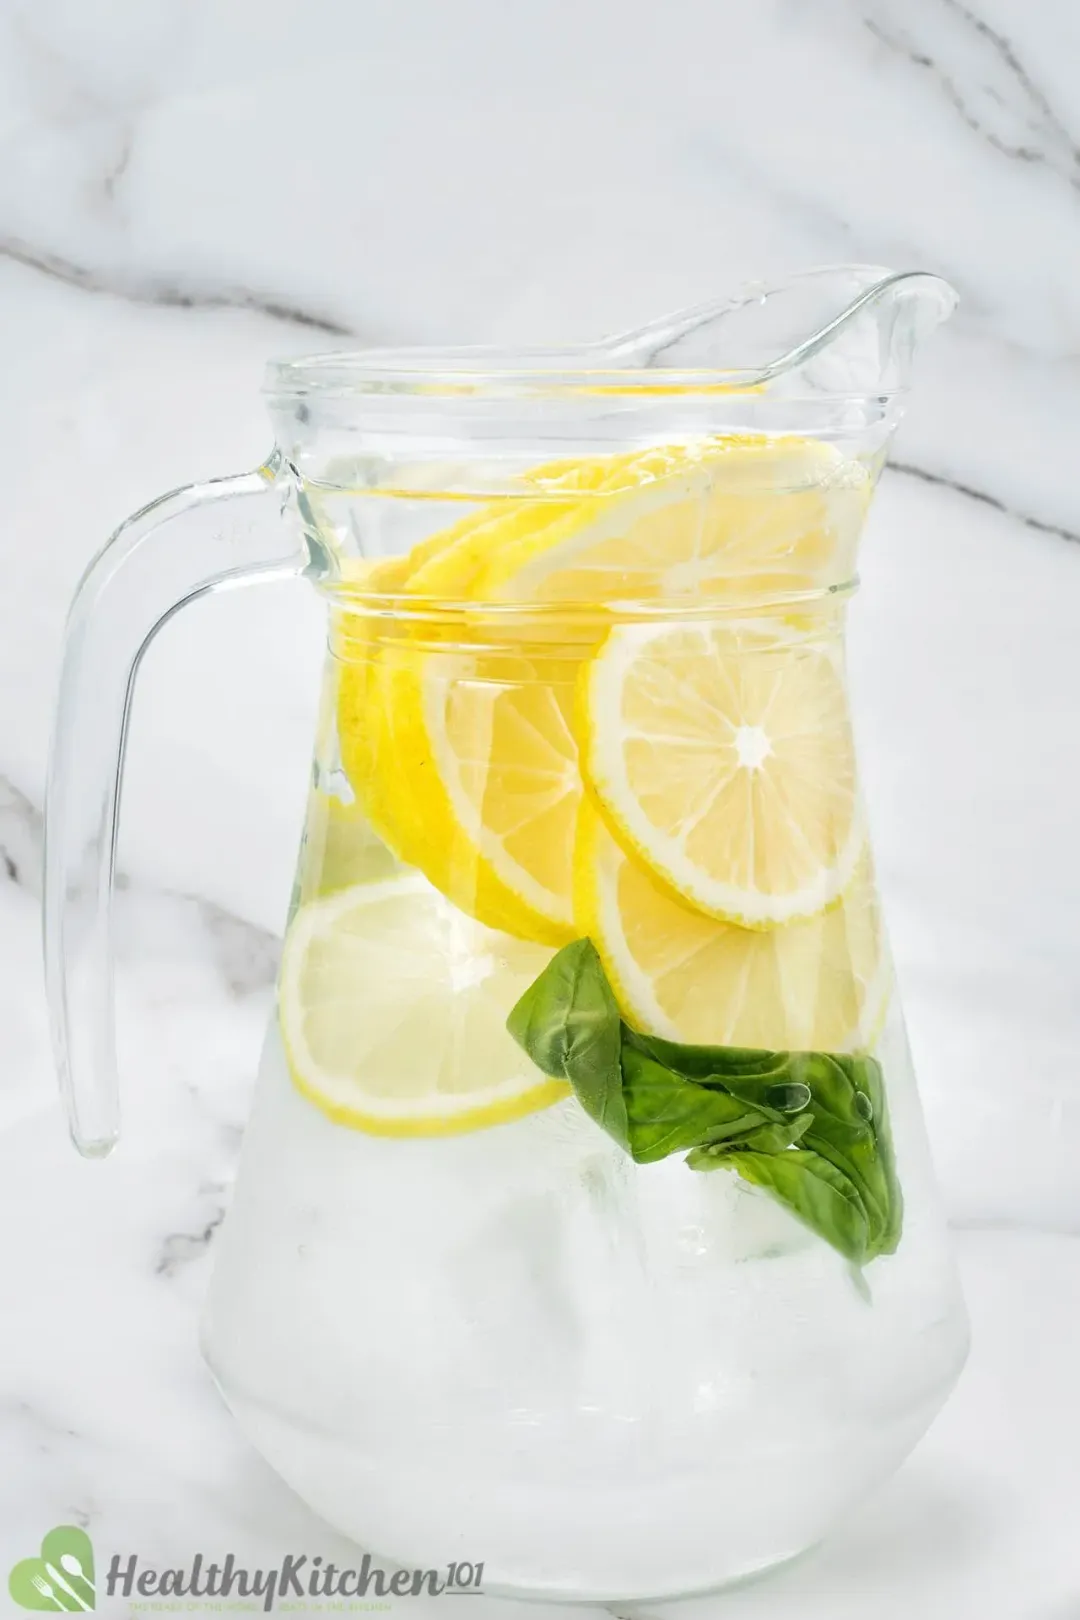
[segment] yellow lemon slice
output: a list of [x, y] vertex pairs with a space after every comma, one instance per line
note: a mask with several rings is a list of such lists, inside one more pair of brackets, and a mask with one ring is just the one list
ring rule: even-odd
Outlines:
[[568, 1095], [568, 1085], [542, 1077], [504, 1029], [507, 1012], [548, 961], [550, 952], [494, 933], [462, 916], [421, 878], [411, 877], [358, 886], [299, 908], [287, 933], [279, 980], [279, 1019], [288, 1063], [296, 1086], [335, 1121], [379, 1135], [438, 1136], [474, 1130], [516, 1119]]
[[712, 623], [672, 625], [643, 623], [616, 627], [582, 671], [579, 726], [583, 772], [618, 839], [692, 907], [748, 927], [767, 928], [818, 912], [835, 900], [850, 881], [863, 843], [847, 698], [836, 636], [800, 637], [776, 624]]
[[[393, 699], [393, 686], [385, 671], [387, 647], [393, 647], [400, 661], [401, 644], [413, 642], [417, 633], [408, 619], [375, 618], [346, 600], [333, 614], [332, 637], [338, 661], [336, 712], [338, 746], [343, 769], [371, 828], [394, 855], [405, 864], [425, 867], [423, 856], [434, 835], [425, 825], [424, 795], [403, 770], [402, 748], [410, 743], [394, 725], [389, 706]], [[354, 564], [347, 579], [352, 591], [362, 594], [404, 594], [412, 576], [424, 568], [437, 567], [439, 555], [493, 522], [487, 507], [414, 547], [407, 555]], [[501, 925], [497, 897], [479, 895], [480, 914], [497, 926]], [[406, 649], [405, 662], [409, 668], [415, 661]], [[422, 753], [417, 766], [422, 769], [426, 758]], [[416, 738], [411, 739], [414, 756]], [[460, 871], [460, 854], [455, 863]]]
[[568, 536], [590, 528], [598, 513], [605, 511], [613, 495], [636, 490], [659, 479], [698, 454], [679, 448], [660, 448], [550, 463], [534, 468], [525, 477], [533, 492], [489, 502], [472, 517], [412, 548], [408, 593], [435, 599], [486, 598], [490, 593], [483, 587], [489, 571], [501, 568], [501, 559], [556, 548]]
[[[471, 826], [468, 804], [475, 803], [475, 770], [468, 770], [464, 795], [457, 794], [461, 772], [452, 768], [449, 797], [432, 769], [433, 748], [424, 716], [425, 692], [442, 689], [450, 707], [448, 747], [441, 751], [452, 766], [462, 704], [450, 701], [449, 693], [464, 690], [463, 665], [449, 654], [427, 659], [431, 645], [484, 643], [484, 631], [460, 612], [418, 627], [407, 620], [374, 620], [347, 606], [335, 613], [334, 640], [340, 664], [336, 687], [338, 742], [343, 768], [372, 828], [401, 862], [418, 867], [471, 913], [494, 926], [559, 942], [562, 938], [506, 892], [453, 811], [452, 799], [457, 796]], [[364, 565], [349, 577], [353, 589], [454, 602], [466, 597], [482, 556], [520, 530], [553, 521], [564, 504], [529, 499], [488, 504], [413, 548], [407, 555]], [[566, 855], [559, 912], [569, 918], [569, 859]], [[508, 644], [519, 634], [509, 625], [499, 633]], [[435, 720], [435, 739], [441, 741], [445, 727]], [[566, 850], [572, 842], [572, 830], [560, 840]], [[484, 678], [474, 664], [471, 673], [478, 682]]]
[[743, 435], [666, 447], [622, 459], [596, 491], [545, 526], [527, 529], [478, 560], [470, 589], [476, 598], [582, 602], [713, 596], [759, 599], [802, 592], [848, 579], [872, 486], [868, 471], [826, 444], [795, 437], [768, 438]]
[[385, 648], [380, 669], [388, 753], [398, 773], [397, 803], [408, 805], [404, 819], [416, 832], [407, 856], [440, 890], [471, 915], [524, 938], [559, 944], [573, 937], [572, 873], [574, 837], [581, 784], [570, 718], [578, 661], [472, 649], [467, 645], [430, 650], [402, 643]]
[[759, 1047], [777, 1050], [845, 1051], [870, 1046], [879, 1031], [890, 981], [871, 862], [866, 850], [840, 903], [817, 916], [765, 931], [747, 929], [706, 916], [684, 905], [618, 844], [588, 803], [582, 810], [576, 860], [576, 895], [579, 931], [593, 940], [626, 1019], [637, 1028], [681, 1043]]
[[469, 597], [489, 558], [522, 536], [535, 536], [578, 508], [579, 502], [552, 498], [539, 494], [525, 498], [509, 497], [500, 502], [489, 503], [471, 520], [466, 520], [452, 530], [430, 538], [416, 547], [410, 555], [412, 563], [407, 589], [413, 595], [450, 601]]
[[[513, 621], [493, 626], [467, 609], [434, 625], [356, 638], [342, 671], [338, 712], [342, 762], [373, 827], [401, 860], [418, 868], [470, 915], [524, 937], [556, 943], [572, 936], [571, 854], [580, 788], [567, 697], [573, 673], [560, 643], [579, 639], [578, 660], [592, 650], [603, 629], [570, 629], [549, 618], [542, 626]], [[476, 600], [606, 601], [717, 589], [752, 579], [773, 589], [778, 568], [786, 587], [805, 587], [835, 563], [839, 540], [860, 516], [866, 476], [829, 449], [800, 440], [717, 439], [545, 465], [528, 476], [542, 496], [492, 501], [391, 564], [394, 589], [438, 602]]]
[[[400, 860], [419, 869], [471, 916], [519, 936], [559, 944], [572, 937], [572, 855], [580, 782], [569, 711], [579, 661], [603, 632], [514, 619], [492, 628], [479, 616], [452, 610], [420, 628], [364, 629], [359, 613], [345, 617], [337, 719], [343, 764], [371, 825]], [[539, 466], [529, 476], [541, 494], [491, 503], [361, 579], [361, 588], [390, 589], [438, 603], [459, 603], [469, 595], [486, 560], [524, 536], [535, 537], [592, 508], [591, 491], [631, 485], [669, 465], [672, 452], [651, 451]]]

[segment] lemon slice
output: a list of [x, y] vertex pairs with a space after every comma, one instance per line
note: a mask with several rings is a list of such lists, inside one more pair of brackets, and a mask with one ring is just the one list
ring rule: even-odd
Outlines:
[[510, 652], [472, 651], [467, 647], [425, 650], [405, 643], [385, 649], [381, 673], [389, 752], [398, 773], [397, 802], [409, 801], [406, 819], [417, 832], [409, 856], [439, 889], [472, 915], [526, 939], [562, 944], [573, 937], [572, 869], [574, 839], [581, 783], [570, 717], [578, 662], [555, 657], [527, 658]]
[[462, 916], [421, 878], [403, 878], [358, 886], [300, 908], [286, 936], [278, 989], [280, 1026], [289, 1066], [296, 1086], [333, 1120], [374, 1134], [400, 1136], [438, 1136], [474, 1130], [515, 1119], [567, 1096], [570, 1087], [540, 1075], [505, 1030], [506, 1014], [548, 961], [550, 952], [501, 936]]
[[[419, 679], [423, 658], [417, 644], [483, 641], [483, 633], [460, 612], [419, 630], [404, 620], [388, 623], [344, 607], [335, 613], [334, 631], [339, 663], [336, 703], [339, 752], [345, 772], [372, 829], [399, 860], [427, 872], [439, 886], [453, 891], [466, 910], [495, 926], [522, 932], [521, 910], [512, 896], [506, 896], [458, 825], [437, 782], [429, 791], [432, 752], [422, 716], [423, 694]], [[450, 602], [464, 598], [485, 553], [524, 528], [541, 526], [568, 509], [566, 504], [529, 499], [487, 503], [449, 528], [427, 538], [402, 556], [355, 564], [348, 577], [353, 590], [378, 593], [395, 592]], [[570, 475], [561, 465], [552, 471], [555, 483]], [[569, 897], [569, 856], [561, 886]], [[560, 910], [569, 916], [568, 897]], [[454, 681], [447, 671], [442, 684]]]
[[[580, 782], [568, 718], [577, 665], [548, 655], [543, 667], [510, 653], [484, 651], [484, 633], [458, 612], [434, 626], [389, 625], [346, 610], [335, 623], [340, 663], [337, 699], [338, 739], [343, 766], [371, 827], [400, 861], [421, 871], [468, 915], [519, 937], [560, 944], [572, 936], [572, 849]], [[408, 557], [392, 559], [357, 576], [361, 588], [403, 590], [455, 599], [466, 591], [475, 547], [492, 544], [509, 529], [550, 516], [550, 509], [521, 505], [492, 514], [490, 507], [421, 544]]]
[[546, 493], [522, 499], [511, 497], [500, 503], [490, 503], [470, 522], [464, 522], [451, 531], [435, 536], [415, 547], [412, 554], [413, 566], [407, 587], [410, 594], [437, 599], [460, 600], [470, 596], [490, 557], [522, 536], [536, 536], [579, 507], [580, 502], [551, 498]]
[[[403, 862], [416, 867], [468, 914], [520, 937], [559, 944], [573, 937], [572, 852], [581, 786], [570, 715], [578, 664], [602, 633], [524, 619], [500, 623], [495, 629], [459, 610], [414, 633], [382, 640], [353, 640], [341, 678], [338, 710], [342, 760], [373, 827]], [[395, 580], [408, 595], [454, 603], [467, 598], [488, 558], [527, 536], [530, 541], [593, 510], [596, 491], [630, 486], [671, 463], [667, 450], [547, 464], [528, 475], [540, 494], [493, 503], [414, 548]]]
[[582, 672], [579, 723], [583, 773], [619, 839], [692, 907], [748, 927], [767, 928], [818, 912], [837, 898], [850, 880], [863, 843], [850, 724], [839, 649], [832, 634], [810, 639], [776, 625], [714, 622], [697, 625], [632, 624], [615, 628]]
[[[428, 554], [408, 579], [408, 592], [492, 600], [591, 602], [726, 589], [802, 590], [839, 565], [837, 551], [853, 547], [865, 504], [867, 476], [828, 448], [801, 440], [709, 440], [608, 457], [549, 464], [530, 475], [539, 487], [578, 499], [513, 504]], [[466, 855], [470, 846], [524, 908], [471, 903], [475, 914], [532, 938], [566, 939], [571, 922], [570, 857], [578, 798], [575, 750], [563, 695], [526, 674], [497, 694], [498, 675], [466, 663], [455, 672], [434, 656], [423, 671], [396, 677], [388, 708], [401, 740], [386, 751], [416, 788], [413, 823]], [[430, 856], [417, 862], [447, 892], [466, 899], [478, 887], [466, 860], [466, 882], [449, 886]], [[538, 631], [509, 624], [495, 632], [508, 643]], [[423, 765], [431, 757], [438, 782], [425, 779]], [[483, 632], [462, 624], [463, 639]], [[559, 639], [557, 624], [538, 633]]]
[[641, 1030], [683, 1043], [759, 1047], [777, 1050], [845, 1051], [870, 1047], [879, 1029], [890, 981], [869, 850], [865, 851], [841, 902], [818, 916], [765, 931], [747, 929], [703, 915], [681, 903], [611, 837], [598, 814], [586, 803], [581, 815], [576, 862], [576, 897], [580, 932], [593, 940], [627, 1020]]
[[475, 561], [471, 590], [476, 598], [581, 602], [711, 596], [771, 599], [845, 581], [853, 571], [855, 550], [871, 490], [870, 476], [860, 464], [843, 458], [833, 446], [796, 437], [769, 438], [740, 435], [666, 447], [615, 460], [610, 476], [586, 498], [546, 525], [529, 527]]
[[[416, 726], [395, 727], [391, 706], [401, 681], [386, 672], [388, 657], [394, 657], [396, 670], [415, 668], [416, 658], [411, 649], [417, 633], [409, 621], [374, 618], [347, 605], [334, 613], [334, 645], [338, 660], [336, 707], [338, 747], [344, 771], [368, 822], [385, 846], [402, 862], [427, 870], [452, 856], [460, 891], [472, 889], [479, 915], [496, 927], [504, 922], [497, 895], [484, 895], [483, 875], [462, 873], [462, 852], [453, 852], [445, 847], [445, 829], [428, 828], [423, 793], [403, 768], [411, 758], [420, 772], [424, 771], [428, 752], [420, 735], [418, 756]], [[439, 569], [440, 555], [496, 524], [490, 508], [483, 508], [417, 545], [408, 554], [354, 565], [348, 579], [353, 589], [370, 593], [405, 592], [415, 573]], [[457, 594], [453, 571], [435, 576], [430, 588], [433, 593]], [[437, 852], [429, 848], [437, 834], [443, 845]], [[453, 634], [451, 623], [432, 636]]]
[[594, 602], [726, 588], [749, 577], [773, 589], [777, 569], [788, 587], [810, 583], [836, 564], [838, 541], [860, 519], [865, 475], [827, 448], [804, 440], [715, 439], [539, 466], [527, 476], [540, 495], [490, 502], [396, 561], [392, 583], [404, 593], [443, 602], [488, 601], [481, 614], [464, 608], [431, 625], [356, 638], [341, 674], [338, 712], [342, 762], [372, 825], [399, 860], [416, 867], [469, 914], [521, 937], [559, 944], [573, 935], [572, 848], [581, 786], [567, 699], [576, 668], [560, 644], [578, 639], [577, 662], [594, 650], [603, 627], [574, 631], [556, 615], [541, 625], [518, 619], [490, 627], [483, 618], [493, 600]]
[[686, 453], [680, 449], [663, 448], [549, 463], [533, 469], [525, 476], [532, 493], [490, 502], [469, 518], [413, 548], [408, 593], [447, 600], [487, 597], [484, 582], [492, 567], [499, 568], [501, 558], [556, 550], [566, 536], [588, 530], [615, 494], [638, 489], [685, 463]]

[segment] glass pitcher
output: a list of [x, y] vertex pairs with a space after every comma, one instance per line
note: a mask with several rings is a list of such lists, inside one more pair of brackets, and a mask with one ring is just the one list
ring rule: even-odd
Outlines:
[[217, 1245], [202, 1340], [215, 1380], [253, 1443], [316, 1512], [371, 1550], [411, 1567], [482, 1565], [484, 1589], [569, 1599], [655, 1598], [715, 1588], [791, 1558], [817, 1541], [908, 1453], [945, 1399], [966, 1356], [966, 1322], [938, 1204], [882, 921], [853, 752], [844, 666], [844, 621], [860, 532], [920, 341], [953, 308], [953, 292], [934, 276], [851, 266], [797, 276], [603, 343], [558, 352], [428, 351], [327, 355], [271, 366], [267, 388], [277, 448], [258, 471], [166, 495], [126, 523], [86, 572], [70, 617], [48, 796], [46, 942], [56, 1056], [72, 1132], [81, 1153], [105, 1156], [118, 1136], [109, 923], [127, 712], [140, 656], [158, 627], [188, 600], [229, 585], [303, 573], [327, 600], [329, 646], [308, 808], [278, 984], [231, 1209]]

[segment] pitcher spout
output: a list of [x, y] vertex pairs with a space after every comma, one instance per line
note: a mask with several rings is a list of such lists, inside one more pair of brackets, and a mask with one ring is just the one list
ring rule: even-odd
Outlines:
[[775, 283], [748, 283], [735, 295], [666, 316], [596, 346], [606, 365], [618, 368], [722, 372], [730, 384], [795, 397], [878, 396], [902, 392], [908, 385], [915, 357], [921, 344], [954, 310], [958, 294], [941, 276], [919, 271], [896, 272], [879, 266], [851, 265], [815, 269]]

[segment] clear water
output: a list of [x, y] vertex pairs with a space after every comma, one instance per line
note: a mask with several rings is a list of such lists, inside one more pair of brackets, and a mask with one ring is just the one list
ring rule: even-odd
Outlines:
[[448, 1140], [391, 1141], [336, 1126], [294, 1089], [275, 1030], [267, 1041], [234, 1204], [222, 1236], [205, 1322], [204, 1349], [226, 1397], [254, 1444], [317, 1512], [366, 1547], [411, 1565], [483, 1559], [486, 1587], [583, 1598], [642, 1597], [709, 1589], [781, 1561], [814, 1543], [912, 1448], [956, 1379], [966, 1351], [966, 1325], [941, 1228], [901, 1026], [894, 1019], [882, 1040], [906, 1210], [905, 1235], [896, 1255], [872, 1262], [859, 1282], [846, 1262], [762, 1193], [725, 1174], [692, 1175], [678, 1158], [638, 1169], [570, 1100], [509, 1125]]

